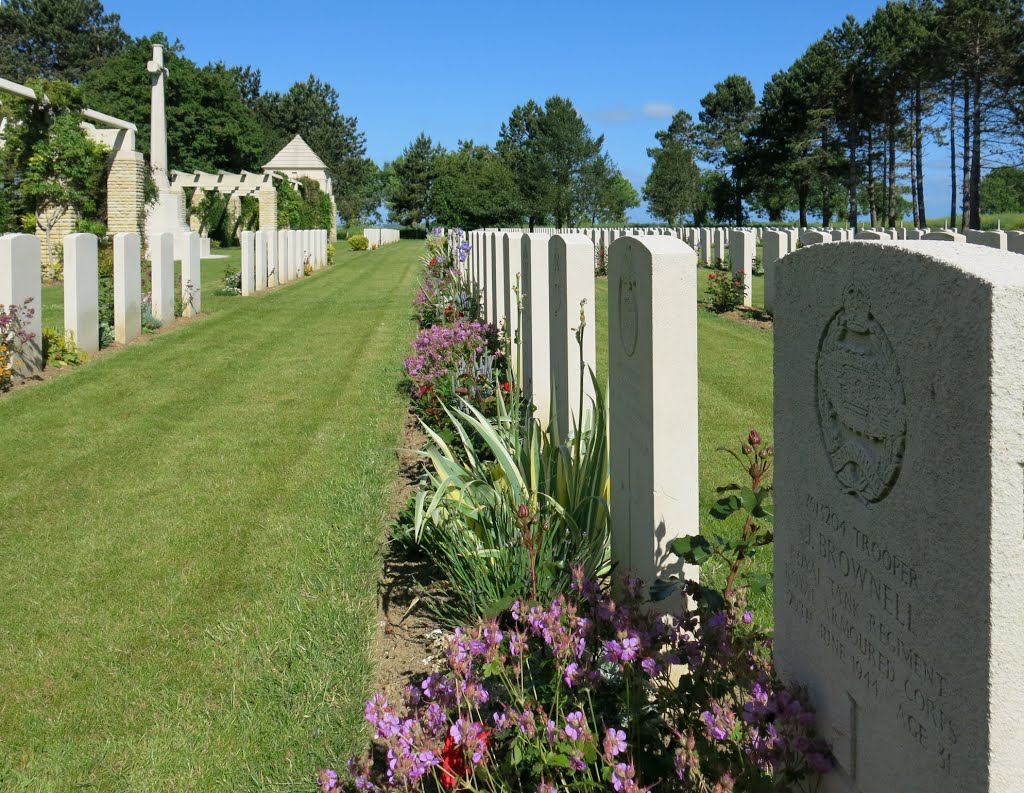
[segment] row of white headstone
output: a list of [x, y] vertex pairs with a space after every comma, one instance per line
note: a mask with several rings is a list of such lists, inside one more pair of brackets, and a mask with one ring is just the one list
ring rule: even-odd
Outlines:
[[379, 247], [383, 245], [394, 243], [399, 241], [400, 237], [399, 229], [369, 227], [363, 229], [363, 234], [367, 239], [370, 247]]
[[308, 230], [244, 231], [240, 234], [241, 260], [241, 288], [243, 296], [250, 296], [303, 278], [307, 264], [315, 271], [324, 268], [328, 262], [328, 231], [320, 229]]
[[[98, 316], [99, 279], [98, 268], [98, 239], [94, 234], [74, 233], [63, 238], [64, 330], [85, 352], [96, 353], [100, 347]], [[29, 234], [8, 234], [0, 237], [0, 306], [21, 305], [30, 300], [35, 313], [24, 320], [24, 329], [34, 337], [21, 357], [23, 372], [39, 371], [43, 364], [41, 303], [42, 287], [41, 249], [38, 238]], [[180, 253], [183, 316], [189, 317], [201, 312], [200, 236], [192, 232], [178, 234], [160, 233], [151, 241], [150, 256], [152, 267], [152, 315], [162, 323], [172, 322], [175, 316], [174, 264], [176, 248]], [[141, 239], [138, 233], [121, 233], [113, 236], [114, 338], [117, 343], [126, 344], [142, 334], [142, 306]]]
[[[839, 766], [822, 780], [822, 793], [1000, 793], [1018, 790], [1024, 774], [1024, 636], [1020, 629], [1021, 571], [1024, 567], [1024, 500], [1021, 495], [1024, 386], [1024, 271], [1017, 255], [992, 245], [953, 244], [941, 237], [923, 240], [868, 239], [807, 245], [776, 260], [774, 344], [774, 658], [782, 679], [805, 688]], [[667, 541], [698, 530], [696, 330], [696, 254], [669, 235], [630, 236], [612, 241], [608, 251], [608, 313], [612, 560], [650, 582], [679, 571], [668, 559]], [[488, 317], [516, 332], [517, 302], [523, 303], [519, 331], [525, 389], [543, 410], [549, 382], [560, 430], [576, 411], [580, 364], [594, 366], [592, 241], [582, 234], [470, 233], [473, 248], [465, 272], [481, 288]], [[586, 326], [581, 353], [575, 337], [582, 302]], [[789, 245], [790, 235], [763, 234], [768, 246]]]
[[[677, 577], [684, 569], [667, 550], [672, 539], [697, 530], [697, 423], [696, 258], [692, 250], [672, 235], [623, 235], [609, 245], [609, 388], [613, 552], [621, 564], [649, 582]], [[480, 292], [487, 320], [508, 330], [514, 360], [521, 360], [522, 389], [537, 407], [537, 418], [547, 427], [550, 417], [562, 439], [591, 422], [594, 394], [590, 371], [596, 369], [594, 242], [588, 233], [555, 234], [487, 231], [470, 231], [471, 252], [462, 269]], [[650, 533], [629, 531], [630, 524], [659, 527]], [[672, 399], [654, 399], [655, 394], [673, 394]]]

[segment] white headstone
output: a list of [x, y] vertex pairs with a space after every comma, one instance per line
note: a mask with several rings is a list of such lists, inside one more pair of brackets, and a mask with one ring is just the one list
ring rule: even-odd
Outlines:
[[[553, 403], [559, 437], [564, 439], [578, 428], [588, 426], [590, 413], [595, 396], [590, 369], [596, 370], [595, 303], [595, 286], [593, 266], [593, 244], [581, 234], [554, 235], [549, 240], [551, 365]], [[583, 319], [582, 346], [575, 337], [581, 326], [581, 314]]]
[[257, 288], [256, 255], [255, 234], [251, 231], [242, 231], [240, 235], [241, 259], [241, 291], [243, 296], [249, 296], [255, 293]]
[[182, 317], [192, 317], [201, 312], [201, 268], [199, 235], [193, 231], [180, 235], [182, 251], [181, 280]]
[[100, 348], [98, 306], [98, 241], [96, 235], [79, 233], [64, 236], [64, 329], [81, 349], [89, 353], [98, 352]]
[[116, 234], [113, 238], [114, 336], [117, 343], [126, 344], [141, 335], [141, 306], [142, 302], [141, 287], [141, 239], [138, 233], [130, 232]]
[[687, 579], [697, 581], [697, 569], [684, 569], [668, 547], [673, 540], [699, 531], [696, 253], [673, 237], [625, 238], [612, 244], [609, 257], [608, 296], [610, 455], [612, 558], [622, 571], [629, 571], [649, 585], [676, 579], [685, 572]]
[[777, 262], [789, 253], [789, 236], [782, 231], [766, 230], [762, 238], [762, 251], [764, 274], [764, 308], [768, 313], [772, 313], [774, 305], [774, 290], [776, 275]]
[[733, 230], [730, 234], [730, 264], [731, 272], [734, 278], [742, 277], [744, 293], [743, 306], [752, 306], [753, 267], [756, 254], [756, 236], [753, 231]]
[[156, 235], [152, 240], [150, 246], [152, 297], [152, 310], [154, 318], [162, 324], [173, 322], [175, 318], [174, 309], [174, 235], [168, 231]]
[[28, 307], [33, 313], [31, 317], [22, 315], [22, 329], [32, 337], [23, 347], [20, 357], [21, 365], [14, 368], [25, 375], [43, 369], [42, 341], [42, 297], [41, 246], [39, 239], [33, 234], [0, 234], [0, 305], [6, 306], [15, 305], [20, 308], [28, 299]]
[[789, 256], [780, 268], [776, 292], [774, 401], [775, 409], [775, 658], [782, 677], [805, 685], [841, 768], [823, 779], [824, 793], [995, 793], [1018, 790], [1024, 771], [1024, 653], [1020, 615], [1021, 571], [1024, 567], [1024, 495], [1022, 479], [1024, 424], [1024, 322], [1024, 271], [1015, 255], [982, 247], [933, 242], [812, 247]]
[[550, 353], [552, 341], [549, 331], [550, 324], [549, 275], [549, 235], [540, 233], [523, 234], [521, 241], [521, 262], [523, 301], [523, 311], [521, 331], [521, 345], [523, 361], [523, 391], [526, 398], [532, 400], [536, 410], [536, 417], [544, 428], [548, 427], [551, 405], [551, 370]]
[[518, 364], [520, 351], [519, 304], [522, 290], [521, 277], [522, 234], [518, 232], [507, 232], [502, 234], [503, 290], [506, 299], [504, 319], [508, 337], [511, 357], [510, 363], [514, 369]]
[[255, 267], [255, 291], [259, 293], [267, 290], [268, 284], [268, 258], [267, 254], [268, 238], [268, 232], [260, 230], [255, 232], [254, 239]]

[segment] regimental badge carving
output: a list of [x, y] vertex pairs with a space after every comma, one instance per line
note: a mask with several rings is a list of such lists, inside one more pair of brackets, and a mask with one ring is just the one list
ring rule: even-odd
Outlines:
[[631, 358], [634, 354], [637, 347], [639, 318], [636, 294], [636, 286], [637, 282], [633, 260], [633, 245], [628, 245], [625, 257], [625, 263], [619, 278], [618, 301], [618, 313], [620, 338], [626, 356]]
[[903, 380], [894, 351], [883, 329], [873, 315], [863, 294], [852, 285], [846, 288], [843, 307], [834, 314], [820, 339], [816, 368], [816, 399], [822, 440], [833, 471], [845, 492], [869, 503], [879, 502], [891, 492], [900, 474], [906, 439], [906, 406]]

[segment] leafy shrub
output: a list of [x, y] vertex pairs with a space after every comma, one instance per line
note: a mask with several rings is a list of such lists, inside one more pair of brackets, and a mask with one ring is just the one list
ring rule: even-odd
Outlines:
[[8, 390], [13, 384], [14, 370], [21, 362], [21, 357], [27, 345], [33, 341], [35, 335], [25, 329], [26, 322], [36, 314], [32, 298], [27, 298], [21, 305], [0, 306], [0, 392]]
[[348, 243], [351, 250], [356, 251], [364, 251], [368, 249], [369, 245], [369, 241], [367, 237], [359, 235], [348, 238]]
[[108, 228], [102, 221], [82, 218], [76, 221], [75, 230], [78, 233], [87, 233], [94, 234], [98, 239], [102, 240], [108, 236]]
[[465, 262], [472, 248], [461, 229], [453, 229], [445, 236], [443, 229], [438, 228], [431, 231], [427, 238], [427, 254], [422, 259], [424, 274], [414, 305], [421, 328], [442, 324], [448, 324], [461, 319], [472, 321], [480, 319], [482, 315], [480, 288], [467, 276], [462, 275], [456, 264]]
[[88, 354], [77, 345], [70, 331], [61, 331], [51, 327], [43, 329], [43, 349], [44, 365], [60, 368], [68, 366], [76, 366], [88, 360]]
[[706, 293], [705, 305], [710, 310], [717, 313], [732, 311], [742, 305], [744, 300], [743, 272], [741, 271], [734, 276], [718, 273], [709, 273], [709, 283]]
[[229, 264], [224, 271], [223, 282], [223, 286], [215, 290], [214, 294], [220, 296], [236, 296], [241, 294], [241, 283], [242, 277], [240, 271], [235, 271]]
[[423, 418], [435, 429], [450, 427], [449, 416], [442, 405], [456, 403], [457, 397], [493, 416], [495, 391], [508, 382], [505, 356], [497, 329], [493, 325], [457, 318], [450, 326], [431, 326], [420, 331], [412, 345], [414, 354], [405, 359], [406, 373], [411, 383], [414, 406]]
[[[387, 756], [386, 773], [372, 767], [369, 755], [348, 762], [347, 779], [326, 768], [317, 783], [327, 793], [374, 789], [578, 792], [612, 788], [619, 793], [639, 793], [659, 782], [667, 789], [722, 793], [790, 790], [831, 770], [834, 763], [827, 745], [814, 734], [814, 715], [798, 690], [787, 688], [776, 675], [771, 662], [771, 635], [757, 627], [738, 594], [687, 585], [694, 608], [679, 603], [677, 614], [667, 615], [645, 606], [642, 581], [624, 575], [613, 599], [578, 567], [572, 570], [570, 591], [547, 600], [517, 600], [499, 616], [456, 630], [445, 653], [444, 669], [407, 688], [402, 708], [376, 693], [364, 713], [373, 730], [373, 740]], [[770, 520], [764, 504], [771, 446], [744, 444], [743, 458], [749, 465], [751, 485], [724, 499], [732, 513], [749, 504]], [[750, 559], [741, 547], [720, 543], [718, 548], [737, 581]]]
[[326, 250], [327, 254], [327, 265], [330, 266], [334, 265], [335, 261], [335, 243], [331, 242], [328, 242]]
[[100, 345], [101, 349], [114, 344], [114, 307], [113, 284], [112, 276], [108, 277], [101, 277], [99, 281], [98, 298], [98, 314]]
[[410, 539], [423, 547], [449, 583], [431, 605], [444, 624], [455, 625], [497, 615], [515, 599], [546, 600], [569, 591], [571, 567], [575, 565], [592, 578], [607, 566], [609, 537], [608, 509], [609, 479], [606, 406], [599, 390], [591, 425], [577, 429], [570, 441], [561, 443], [553, 428], [546, 431], [524, 409], [517, 391], [510, 395], [511, 410], [506, 410], [504, 399], [498, 394], [496, 418], [491, 421], [471, 407], [448, 411], [463, 448], [455, 449], [427, 427], [433, 442], [422, 454], [432, 463], [417, 495]]
[[155, 318], [152, 311], [152, 292], [150, 291], [143, 295], [141, 310], [142, 316], [142, 326], [145, 331], [154, 331], [162, 327], [162, 322]]
[[608, 252], [606, 247], [603, 242], [599, 242], [595, 250], [595, 275], [599, 277], [606, 277], [608, 274]]
[[305, 276], [311, 276], [314, 270], [311, 264], [305, 264], [303, 270]]

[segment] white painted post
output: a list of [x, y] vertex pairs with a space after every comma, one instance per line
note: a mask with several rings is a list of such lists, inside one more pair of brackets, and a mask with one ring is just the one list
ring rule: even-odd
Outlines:
[[174, 234], [169, 231], [155, 234], [150, 245], [152, 296], [152, 310], [154, 318], [164, 325], [174, 321]]
[[[550, 331], [552, 344], [551, 357], [554, 408], [559, 437], [566, 438], [571, 431], [587, 428], [595, 394], [589, 369], [596, 369], [595, 300], [595, 285], [593, 267], [593, 245], [586, 237], [576, 234], [551, 236], [549, 243], [550, 282]], [[582, 356], [576, 337], [583, 314]]]
[[200, 239], [199, 234], [192, 232], [181, 233], [182, 248], [181, 281], [182, 316], [187, 318], [193, 317], [201, 312], [201, 278]]
[[40, 371], [43, 367], [42, 343], [42, 308], [41, 301], [42, 277], [40, 240], [33, 234], [0, 234], [0, 305], [6, 306], [15, 305], [21, 307], [27, 299], [29, 309], [33, 312], [31, 317], [23, 316], [23, 330], [31, 337], [23, 347], [16, 370], [24, 374]]
[[100, 348], [98, 321], [98, 240], [94, 234], [75, 233], [64, 237], [64, 332], [70, 335], [77, 346], [88, 353], [97, 353]]
[[611, 246], [609, 261], [609, 389], [612, 558], [622, 572], [629, 571], [649, 585], [685, 577], [696, 582], [699, 569], [683, 565], [668, 549], [672, 540], [699, 532], [697, 337], [696, 253], [678, 240], [664, 235], [622, 239]]
[[256, 292], [257, 286], [256, 261], [255, 236], [253, 232], [248, 230], [240, 232], [241, 261], [241, 290], [242, 296], [250, 296]]
[[141, 239], [139, 234], [134, 232], [114, 234], [113, 241], [114, 275], [114, 336], [117, 343], [126, 344], [141, 335]]
[[536, 409], [536, 416], [542, 427], [548, 428], [551, 408], [551, 367], [550, 354], [552, 343], [549, 331], [550, 324], [549, 275], [549, 235], [541, 233], [528, 233], [522, 235], [520, 244], [523, 299], [523, 311], [521, 331], [521, 345], [523, 361], [522, 386], [525, 397], [532, 401]]

